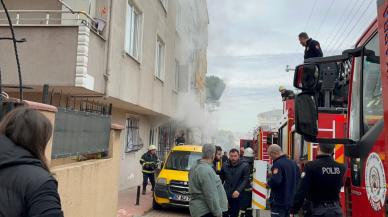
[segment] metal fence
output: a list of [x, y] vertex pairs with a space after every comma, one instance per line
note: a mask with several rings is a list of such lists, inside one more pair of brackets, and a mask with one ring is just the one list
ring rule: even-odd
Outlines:
[[63, 108], [59, 108], [56, 115], [54, 132], [52, 154], [52, 159], [74, 156], [78, 156], [86, 154], [103, 153], [107, 153], [109, 149], [109, 143], [111, 124], [111, 115], [106, 115]]

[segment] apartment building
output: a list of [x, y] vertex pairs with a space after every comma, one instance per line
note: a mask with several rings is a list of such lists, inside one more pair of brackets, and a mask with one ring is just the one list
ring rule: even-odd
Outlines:
[[[97, 104], [112, 104], [112, 122], [125, 126], [122, 143], [120, 190], [140, 184], [142, 179], [139, 159], [150, 143], [157, 145], [166, 152], [165, 146], [172, 146], [178, 132], [187, 130], [184, 121], [176, 121], [176, 115], [179, 103], [179, 94], [192, 93], [196, 96], [195, 103], [203, 107], [205, 92], [207, 33], [208, 18], [207, 13], [206, 0], [62, 0], [5, 0], [11, 16], [17, 38], [25, 38], [27, 42], [18, 44], [24, 90], [24, 99], [40, 101], [44, 98], [54, 105], [60, 107], [67, 107], [71, 104], [74, 109], [86, 102]], [[2, 82], [7, 93], [12, 96], [19, 96], [16, 88], [19, 84], [12, 44], [6, 41], [0, 41], [0, 66], [2, 73]], [[10, 35], [4, 12], [0, 11], [0, 34], [5, 37]], [[50, 87], [43, 92], [45, 83]], [[68, 158], [77, 153], [71, 153]]]

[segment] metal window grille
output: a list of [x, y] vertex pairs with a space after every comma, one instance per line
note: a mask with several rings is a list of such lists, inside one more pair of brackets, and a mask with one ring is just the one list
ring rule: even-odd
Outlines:
[[143, 146], [143, 145], [141, 141], [139, 130], [139, 120], [131, 118], [128, 118], [127, 121], [126, 128], [127, 132], [126, 141], [126, 149], [125, 147], [126, 152], [130, 152], [140, 150]]

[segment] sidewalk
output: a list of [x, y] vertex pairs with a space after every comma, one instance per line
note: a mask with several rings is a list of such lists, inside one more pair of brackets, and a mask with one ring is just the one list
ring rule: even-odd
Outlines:
[[118, 201], [118, 206], [117, 217], [128, 217], [141, 216], [152, 209], [152, 199], [153, 201], [152, 193], [150, 189], [152, 187], [148, 186], [146, 195], [144, 195], [140, 194], [140, 201], [138, 206], [135, 205], [136, 201], [137, 187], [132, 188], [124, 190], [119, 192]]

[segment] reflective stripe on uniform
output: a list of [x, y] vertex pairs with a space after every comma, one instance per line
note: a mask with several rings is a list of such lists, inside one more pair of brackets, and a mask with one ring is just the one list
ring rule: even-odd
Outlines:
[[150, 174], [156, 172], [153, 170], [154, 171], [143, 170], [141, 171], [144, 173]]

